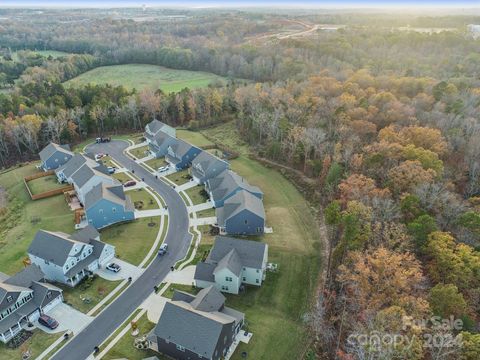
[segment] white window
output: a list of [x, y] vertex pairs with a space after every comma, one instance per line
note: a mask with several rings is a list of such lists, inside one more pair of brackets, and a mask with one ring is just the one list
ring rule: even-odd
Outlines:
[[102, 214], [103, 214], [103, 209], [99, 209], [99, 213]]
[[256, 279], [256, 283], [259, 284], [259, 279]]
[[7, 302], [12, 302], [13, 301], [13, 297], [12, 296], [8, 296], [7, 298]]
[[233, 278], [232, 280], [232, 277], [227, 277], [224, 279], [228, 282], [232, 282]]

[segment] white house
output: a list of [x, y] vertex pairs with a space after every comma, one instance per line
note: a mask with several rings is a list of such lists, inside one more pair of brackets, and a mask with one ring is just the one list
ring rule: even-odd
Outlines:
[[39, 230], [35, 236], [28, 250], [28, 255], [32, 263], [38, 265], [44, 273], [47, 280], [55, 281], [61, 283], [74, 287], [85, 277], [99, 268], [106, 265], [115, 255], [115, 248], [111, 245], [101, 242], [99, 237], [99, 233], [92, 226], [88, 226], [71, 235], [59, 232], [51, 232], [43, 230]]
[[214, 285], [218, 290], [229, 293], [238, 294], [241, 284], [260, 286], [265, 279], [268, 256], [268, 245], [257, 241], [243, 240], [221, 236], [217, 236], [213, 246], [206, 260], [197, 264], [194, 279], [196, 287], [204, 288]]
[[94, 187], [99, 184], [103, 183], [107, 185], [121, 185], [117, 180], [101, 171], [99, 169], [90, 167], [89, 164], [85, 163], [72, 175], [71, 179], [78, 197], [81, 203], [85, 205], [85, 197], [88, 192]]

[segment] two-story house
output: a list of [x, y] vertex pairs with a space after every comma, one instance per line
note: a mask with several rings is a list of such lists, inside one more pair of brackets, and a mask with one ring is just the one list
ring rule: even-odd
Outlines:
[[41, 150], [39, 154], [41, 161], [40, 167], [45, 171], [54, 170], [65, 164], [67, 162], [72, 158], [74, 154], [70, 151], [70, 147], [67, 145], [59, 145], [52, 142], [45, 147]]
[[120, 183], [115, 179], [108, 174], [106, 174], [98, 169], [90, 167], [89, 164], [85, 163], [71, 177], [74, 188], [81, 203], [85, 205], [85, 197], [88, 192], [94, 187], [99, 184], [103, 183], [107, 185], [120, 185]]
[[204, 184], [208, 180], [217, 176], [229, 168], [229, 163], [221, 159], [206, 151], [202, 151], [192, 162], [191, 172], [190, 172], [193, 179], [195, 181], [199, 184]]
[[156, 119], [155, 119], [146, 125], [144, 134], [146, 139], [147, 139], [147, 142], [154, 136], [161, 132], [165, 133], [174, 138], [176, 137], [176, 129]]
[[73, 287], [79, 283], [83, 278], [92, 273], [100, 267], [105, 265], [115, 256], [115, 248], [111, 245], [104, 243], [99, 240], [99, 235], [93, 227], [89, 226], [71, 235], [59, 232], [52, 232], [43, 230], [39, 230], [36, 234], [28, 250], [28, 255], [32, 263], [38, 265], [42, 270], [47, 280], [58, 282]]
[[185, 360], [197, 360], [202, 359], [219, 360], [225, 357], [244, 323], [244, 314], [240, 312], [225, 306], [225, 297], [213, 286], [200, 291], [196, 296], [183, 292], [175, 291], [172, 300], [167, 301], [162, 311], [157, 324], [148, 337], [150, 348], [174, 359]]
[[94, 160], [93, 155], [88, 154], [86, 155], [76, 153], [67, 163], [66, 163], [57, 169], [55, 171], [57, 178], [59, 182], [67, 182], [71, 184], [73, 183], [72, 176], [85, 164], [92, 168], [94, 168], [103, 173], [108, 174], [108, 171], [106, 167]]
[[262, 200], [249, 192], [244, 190], [242, 190], [237, 192], [232, 196], [224, 200], [223, 206], [216, 208], [217, 224], [220, 234], [251, 235], [260, 235], [264, 233], [265, 223], [265, 213]]
[[146, 134], [145, 136], [149, 147], [149, 151], [157, 158], [166, 156], [168, 149], [168, 147], [173, 145], [177, 142], [176, 138], [166, 133], [160, 131], [155, 135], [150, 135]]
[[165, 159], [170, 165], [178, 170], [184, 169], [191, 165], [192, 161], [199, 155], [202, 150], [199, 148], [184, 141], [178, 138], [175, 144], [168, 146], [167, 153]]
[[215, 286], [218, 290], [229, 293], [238, 294], [241, 284], [260, 286], [265, 279], [268, 259], [268, 245], [260, 242], [248, 240], [244, 240], [221, 236], [217, 236], [213, 246], [206, 260], [197, 264], [194, 277], [195, 285], [198, 287], [205, 288], [209, 286]]
[[217, 176], [206, 181], [205, 184], [205, 188], [209, 195], [214, 207], [222, 207], [226, 199], [230, 198], [238, 192], [243, 190], [248, 192], [255, 196], [261, 200], [263, 199], [263, 193], [259, 187], [250, 185], [245, 179], [229, 169], [221, 173]]
[[85, 215], [89, 225], [91, 225], [97, 229], [100, 229], [116, 223], [134, 220], [135, 219], [134, 206], [129, 196], [126, 195], [122, 185], [117, 185], [111, 186], [103, 182], [96, 185], [86, 194], [84, 203]]
[[41, 314], [50, 310], [63, 301], [62, 290], [52, 285], [45, 282], [44, 275], [39, 266], [35, 265], [31, 265], [11, 277], [4, 274], [0, 273], [0, 341], [6, 343], [19, 333], [31, 322], [35, 321]]

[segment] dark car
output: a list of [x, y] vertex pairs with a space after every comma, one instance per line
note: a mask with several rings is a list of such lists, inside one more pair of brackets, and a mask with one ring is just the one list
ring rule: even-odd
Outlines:
[[45, 314], [44, 314], [39, 317], [38, 322], [48, 328], [53, 330], [57, 328], [59, 324], [56, 320], [49, 316]]
[[136, 185], [136, 181], [132, 180], [126, 182], [122, 185], [125, 187], [131, 187]]

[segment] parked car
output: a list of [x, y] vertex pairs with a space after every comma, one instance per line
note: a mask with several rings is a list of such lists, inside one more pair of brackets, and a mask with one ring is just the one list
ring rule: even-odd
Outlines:
[[106, 155], [102, 153], [99, 153], [95, 155], [95, 160], [97, 161], [104, 157]]
[[96, 143], [101, 143], [110, 142], [111, 140], [111, 139], [109, 136], [108, 138], [102, 137], [97, 137], [96, 139]]
[[117, 264], [115, 263], [111, 263], [107, 265], [106, 268], [108, 270], [116, 273], [120, 271], [121, 269], [121, 267]]
[[131, 187], [136, 185], [136, 181], [132, 180], [130, 180], [126, 182], [122, 185], [125, 187]]
[[161, 256], [166, 254], [167, 253], [168, 245], [165, 243], [161, 245], [159, 250], [157, 254]]
[[116, 169], [115, 167], [111, 167], [111, 166], [106, 169], [108, 169], [108, 173], [111, 174], [115, 173]]
[[44, 314], [40, 316], [38, 320], [41, 325], [45, 326], [50, 329], [52, 329], [52, 330], [57, 328], [59, 324], [56, 320], [49, 316], [45, 314]]
[[158, 168], [158, 172], [165, 172], [169, 170], [169, 165], [165, 165], [167, 166], [163, 166]]

